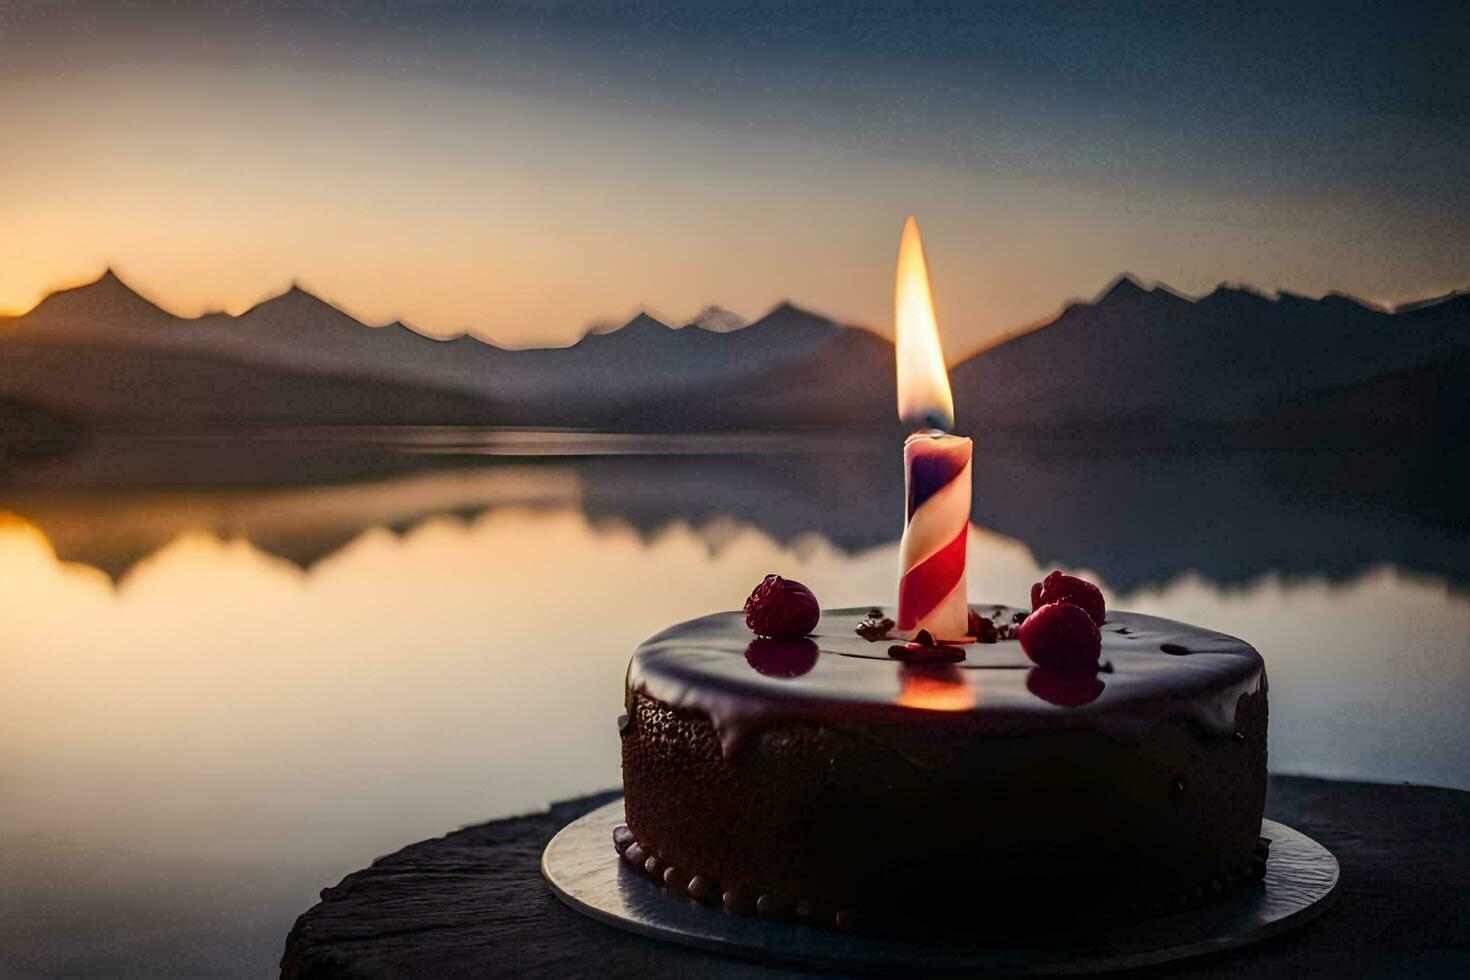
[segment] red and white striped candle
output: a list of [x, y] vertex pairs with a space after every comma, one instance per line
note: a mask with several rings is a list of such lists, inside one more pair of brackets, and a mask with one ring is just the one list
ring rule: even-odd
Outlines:
[[969, 634], [966, 567], [972, 476], [972, 440], [930, 429], [909, 435], [904, 448], [907, 492], [906, 521], [900, 549], [902, 570], [896, 627], [900, 634], [911, 639], [920, 630], [926, 630], [936, 639], [961, 639]]
[[938, 332], [921, 236], [915, 219], [910, 216], [903, 229], [895, 282], [895, 339], [899, 417], [917, 429], [905, 442], [906, 520], [900, 548], [901, 572], [896, 632], [909, 639], [924, 629], [936, 640], [963, 640], [968, 634], [966, 557], [971, 501], [972, 441], [947, 433], [953, 426], [953, 401]]

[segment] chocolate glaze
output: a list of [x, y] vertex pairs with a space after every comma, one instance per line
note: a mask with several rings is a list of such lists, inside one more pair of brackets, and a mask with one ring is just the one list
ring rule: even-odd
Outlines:
[[[1112, 665], [1104, 686], [1089, 699], [1041, 696], [1056, 687], [1027, 681], [1034, 668], [1016, 641], [966, 645], [964, 661], [939, 667], [905, 665], [890, 658], [885, 644], [868, 642], [854, 632], [871, 607], [825, 610], [811, 638], [819, 651], [811, 668], [795, 675], [759, 672], [746, 658], [752, 637], [738, 612], [718, 613], [676, 625], [648, 639], [635, 651], [627, 676], [628, 692], [641, 692], [676, 709], [700, 712], [711, 720], [727, 758], [737, 752], [747, 737], [771, 723], [797, 720], [862, 730], [867, 736], [900, 739], [917, 719], [980, 737], [1019, 735], [1063, 729], [1091, 729], [1120, 740], [1139, 741], [1164, 719], [1187, 719], [1209, 735], [1227, 737], [1235, 733], [1235, 710], [1241, 696], [1261, 689], [1264, 662], [1254, 648], [1238, 638], [1156, 617], [1110, 610], [1102, 634], [1102, 661]], [[1021, 610], [984, 604], [972, 606], [978, 613], [1003, 622]]]

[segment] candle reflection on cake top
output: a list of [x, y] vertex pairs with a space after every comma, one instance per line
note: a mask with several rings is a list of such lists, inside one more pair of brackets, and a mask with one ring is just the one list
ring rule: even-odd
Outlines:
[[961, 670], [951, 665], [907, 665], [900, 668], [901, 689], [896, 701], [900, 706], [932, 711], [968, 711], [976, 706], [976, 692]]

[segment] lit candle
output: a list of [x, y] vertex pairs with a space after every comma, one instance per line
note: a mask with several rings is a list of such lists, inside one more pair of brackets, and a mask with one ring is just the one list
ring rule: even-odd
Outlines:
[[921, 236], [913, 216], [904, 225], [895, 280], [895, 338], [899, 418], [916, 430], [905, 440], [906, 520], [901, 546], [901, 575], [896, 632], [910, 639], [923, 629], [937, 640], [960, 640], [968, 635], [966, 552], [971, 496], [972, 440], [948, 434], [953, 427], [953, 401], [938, 332]]

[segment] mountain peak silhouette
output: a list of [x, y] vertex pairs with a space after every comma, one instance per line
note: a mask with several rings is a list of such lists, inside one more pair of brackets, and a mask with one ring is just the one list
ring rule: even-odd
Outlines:
[[621, 327], [612, 333], [621, 333], [625, 332], [634, 333], [666, 332], [673, 328], [644, 311], [640, 311]]
[[631, 340], [648, 339], [652, 340], [674, 332], [673, 328], [645, 311], [639, 311], [623, 324], [617, 326], [595, 325], [584, 334], [572, 347], [581, 348], [590, 343], [599, 345], [603, 342], [615, 338], [624, 343]]
[[828, 317], [796, 304], [789, 300], [782, 300], [761, 317], [751, 323], [750, 327], [779, 324], [788, 329], [798, 326], [822, 325], [829, 330], [833, 328], [842, 329], [840, 325]]
[[747, 321], [735, 313], [717, 304], [707, 304], [686, 325], [714, 333], [729, 333], [747, 327]]
[[1145, 287], [1130, 273], [1124, 272], [1117, 276], [1102, 292], [1093, 303], [1098, 306], [1135, 300], [1147, 296], [1152, 290]]
[[141, 294], [119, 277], [113, 268], [109, 266], [104, 271], [97, 279], [68, 290], [58, 291], [55, 295], [65, 292], [76, 293], [89, 292], [97, 295], [144, 298]]
[[285, 291], [263, 300], [241, 314], [238, 318], [243, 321], [285, 320], [295, 324], [332, 324], [366, 327], [360, 320], [302, 286], [299, 282], [294, 281]]
[[1145, 286], [1131, 273], [1125, 271], [1120, 274], [1105, 287], [1090, 304], [1086, 303], [1074, 304], [1073, 308], [1088, 307], [1106, 310], [1144, 308], [1151, 309], [1190, 303], [1187, 299], [1164, 283], [1156, 283], [1152, 286]]
[[110, 265], [98, 278], [77, 286], [55, 291], [48, 295], [27, 315], [41, 321], [57, 318], [80, 318], [110, 319], [120, 315], [139, 314], [159, 314], [164, 312], [161, 308], [121, 279]]
[[272, 304], [284, 303], [297, 306], [313, 306], [317, 305], [328, 306], [332, 305], [304, 287], [297, 281], [293, 281], [284, 292], [265, 298], [251, 310]]
[[1268, 304], [1273, 302], [1265, 293], [1249, 285], [1221, 282], [1215, 289], [1197, 301], [1199, 304], [1241, 307]]
[[800, 306], [788, 299], [783, 299], [771, 308], [763, 318], [767, 318], [778, 315], [787, 315], [794, 314], [804, 316], [818, 315], [804, 307]]

